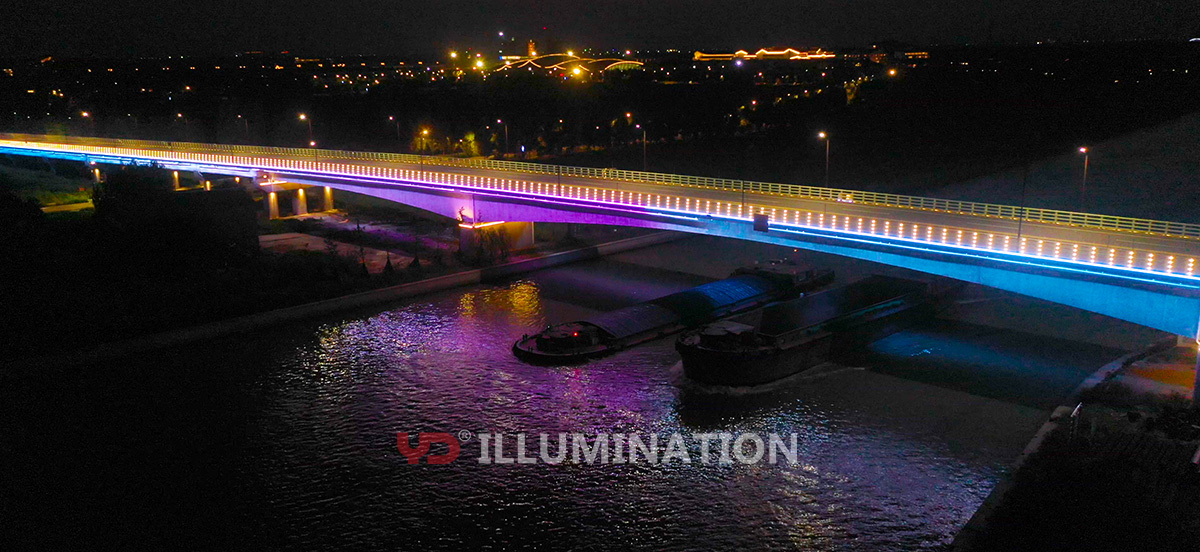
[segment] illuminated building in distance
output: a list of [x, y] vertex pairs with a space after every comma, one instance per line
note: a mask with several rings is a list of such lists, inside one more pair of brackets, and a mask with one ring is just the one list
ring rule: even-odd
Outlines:
[[761, 48], [752, 54], [743, 49], [732, 53], [708, 53], [696, 51], [692, 58], [697, 61], [759, 60], [801, 60], [830, 59], [836, 57], [834, 53], [826, 51], [820, 48], [804, 49], [788, 48], [772, 50]]

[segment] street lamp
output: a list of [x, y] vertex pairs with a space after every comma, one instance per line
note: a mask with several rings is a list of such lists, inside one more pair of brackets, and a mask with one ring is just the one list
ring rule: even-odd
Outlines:
[[298, 119], [307, 123], [308, 131], [308, 138], [310, 143], [310, 147], [316, 146], [314, 141], [312, 121], [305, 113], [299, 113]]
[[647, 154], [646, 150], [647, 146], [647, 138], [646, 129], [637, 124], [635, 128], [643, 130], [643, 172], [647, 172]]
[[1080, 204], [1082, 209], [1085, 196], [1089, 165], [1089, 151], [1087, 147], [1081, 147], [1077, 149], [1084, 157], [1083, 172], [1081, 189]]
[[240, 114], [235, 117], [243, 123], [244, 131], [247, 140], [249, 139], [249, 135], [248, 120]]
[[399, 122], [394, 116], [389, 116], [388, 120], [394, 122], [397, 137], [398, 145], [401, 141], [402, 143], [402, 139]]
[[497, 119], [496, 123], [504, 125], [505, 137], [505, 153], [507, 157], [509, 150], [509, 139], [508, 124], [503, 122], [501, 119]]
[[819, 139], [825, 142], [826, 147], [825, 150], [825, 180], [824, 184], [827, 189], [829, 186], [830, 160], [830, 142], [828, 134], [821, 130], [818, 134]]

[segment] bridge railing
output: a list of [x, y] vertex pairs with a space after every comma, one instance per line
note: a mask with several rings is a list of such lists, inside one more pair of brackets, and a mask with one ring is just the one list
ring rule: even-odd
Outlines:
[[1181, 237], [1200, 238], [1200, 224], [1195, 224], [996, 204], [779, 183], [772, 183], [614, 169], [566, 166], [510, 161], [374, 152], [174, 142], [0, 133], [0, 140], [105, 147], [114, 147], [175, 152], [211, 153], [269, 157], [274, 156], [303, 159], [316, 157], [325, 160], [362, 161], [415, 164], [630, 182], [766, 194], [996, 218]]

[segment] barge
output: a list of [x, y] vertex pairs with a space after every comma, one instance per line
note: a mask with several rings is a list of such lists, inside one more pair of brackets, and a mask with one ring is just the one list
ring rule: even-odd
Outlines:
[[833, 270], [808, 267], [786, 260], [777, 260], [738, 269], [728, 278], [632, 306], [600, 314], [578, 321], [550, 326], [535, 335], [523, 335], [513, 346], [514, 355], [527, 361], [553, 363], [570, 363], [601, 356], [723, 317], [742, 313], [785, 298], [789, 298], [831, 283], [834, 277]]
[[919, 281], [874, 275], [849, 285], [787, 301], [770, 304], [753, 314], [709, 324], [682, 334], [677, 340], [676, 347], [682, 358], [683, 370], [688, 378], [702, 383], [729, 386], [753, 386], [784, 378], [836, 357], [852, 352], [924, 318], [934, 315], [951, 286], [927, 284]]

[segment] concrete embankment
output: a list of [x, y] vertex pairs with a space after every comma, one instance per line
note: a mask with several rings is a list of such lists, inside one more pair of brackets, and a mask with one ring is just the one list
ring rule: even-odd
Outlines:
[[656, 233], [484, 268], [464, 271], [404, 284], [199, 325], [103, 344], [89, 349], [71, 353], [23, 358], [9, 363], [9, 368], [18, 370], [79, 364], [149, 351], [167, 347], [217, 338], [229, 334], [250, 331], [276, 325], [389, 302], [448, 289], [500, 280], [525, 273], [677, 240], [687, 236], [674, 232]]
[[975, 549], [977, 541], [985, 535], [989, 518], [1003, 500], [1005, 495], [1014, 486], [1014, 477], [1031, 455], [1037, 452], [1045, 438], [1063, 423], [1068, 423], [1082, 393], [1113, 378], [1124, 368], [1136, 361], [1160, 351], [1167, 349], [1174, 345], [1174, 339], [1156, 343], [1141, 351], [1129, 353], [1106, 364], [1086, 379], [1065, 399], [1064, 404], [1054, 409], [1049, 418], [1036, 434], [1010, 468], [1007, 476], [998, 482], [982, 505], [978, 508], [969, 521], [956, 536], [952, 544], [952, 549], [956, 552], [968, 552]]

